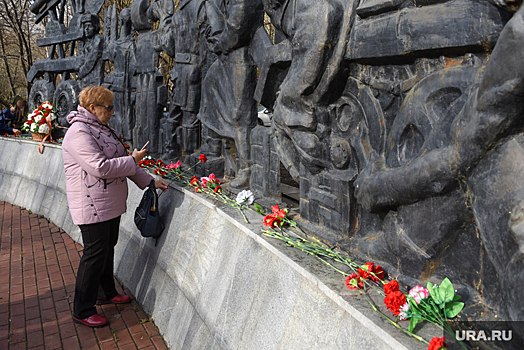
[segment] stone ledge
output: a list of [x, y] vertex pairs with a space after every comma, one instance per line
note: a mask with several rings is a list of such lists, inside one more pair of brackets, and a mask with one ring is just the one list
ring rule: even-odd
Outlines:
[[[133, 222], [133, 212], [141, 198], [143, 192], [130, 182], [127, 213], [122, 216], [120, 238], [115, 253], [115, 275], [133, 293], [137, 300], [152, 317], [170, 348], [199, 349], [425, 349], [426, 345], [407, 336], [373, 312], [363, 297], [345, 288], [342, 277], [316, 259], [275, 240], [259, 235], [262, 217], [255, 212], [245, 212], [251, 224], [245, 224], [237, 210], [227, 206], [217, 205], [202, 196], [176, 186], [160, 198], [160, 210], [167, 227], [155, 246], [154, 240], [141, 237]], [[80, 229], [72, 224], [67, 204], [60, 146], [52, 145], [40, 156], [37, 142], [0, 138], [0, 158], [5, 166], [0, 172], [0, 199], [21, 206], [46, 217], [69, 234], [76, 241], [81, 241]], [[427, 340], [435, 329], [430, 328], [421, 330]]]

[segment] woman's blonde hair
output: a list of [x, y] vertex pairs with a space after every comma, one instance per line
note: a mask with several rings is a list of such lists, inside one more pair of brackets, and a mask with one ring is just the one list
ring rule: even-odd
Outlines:
[[81, 106], [87, 109], [91, 104], [103, 104], [110, 101], [114, 100], [114, 94], [108, 89], [104, 87], [100, 86], [88, 86], [81, 91], [78, 97], [80, 106]]

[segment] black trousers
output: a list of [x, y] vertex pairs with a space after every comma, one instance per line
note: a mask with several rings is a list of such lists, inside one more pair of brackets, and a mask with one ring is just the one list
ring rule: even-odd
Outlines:
[[119, 232], [120, 215], [119, 217], [110, 220], [98, 223], [85, 225], [79, 225], [82, 235], [84, 246], [83, 255], [79, 264], [76, 281], [73, 316], [80, 319], [87, 318], [97, 313], [95, 305], [97, 300], [107, 300], [113, 298], [118, 294], [115, 287], [113, 275], [114, 255], [114, 248], [117, 243]]

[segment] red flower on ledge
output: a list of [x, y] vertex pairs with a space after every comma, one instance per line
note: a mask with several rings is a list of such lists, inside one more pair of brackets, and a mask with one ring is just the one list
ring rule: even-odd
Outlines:
[[201, 154], [199, 157], [199, 160], [203, 162], [203, 163], [207, 162], [207, 156], [206, 158], [205, 154]]
[[430, 342], [428, 348], [428, 350], [438, 350], [448, 348], [450, 347], [445, 343], [445, 337], [437, 338], [439, 337], [433, 337]]
[[391, 281], [383, 286], [384, 291], [386, 295], [391, 293], [392, 292], [399, 291], [399, 283], [395, 280], [391, 280]]
[[272, 227], [282, 226], [282, 219], [284, 219], [287, 215], [287, 211], [284, 209], [280, 209], [278, 205], [279, 204], [276, 205], [271, 207], [273, 213], [269, 215], [265, 216], [263, 222], [265, 226]]
[[362, 279], [372, 279], [373, 281], [377, 281], [385, 279], [384, 278], [384, 272], [381, 266], [377, 265], [376, 268], [373, 262], [367, 262], [363, 267], [358, 269], [358, 273]]
[[394, 291], [386, 295], [384, 302], [389, 310], [395, 315], [397, 315], [400, 313], [400, 309], [407, 301], [405, 296], [402, 292], [398, 291]]
[[355, 273], [351, 273], [353, 274], [348, 275], [345, 282], [347, 288], [352, 289], [363, 289], [363, 283], [360, 277]]

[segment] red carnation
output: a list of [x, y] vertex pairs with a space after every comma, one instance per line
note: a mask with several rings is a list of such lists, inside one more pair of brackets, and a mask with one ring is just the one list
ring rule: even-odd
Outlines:
[[280, 209], [277, 203], [275, 206], [271, 206], [272, 211], [273, 213], [272, 215], [279, 218], [285, 218], [287, 215], [287, 211], [286, 213], [285, 209]]
[[355, 273], [351, 273], [353, 274], [348, 275], [345, 281], [347, 288], [352, 289], [363, 289], [363, 283], [359, 276]]
[[219, 186], [218, 186], [214, 188], [214, 192], [216, 193], [220, 193], [222, 190], [223, 189]]
[[263, 222], [264, 225], [270, 227], [276, 227], [278, 223], [277, 221], [276, 223], [277, 218], [276, 218], [272, 215], [268, 215], [264, 217]]
[[384, 279], [384, 272], [381, 266], [379, 265], [378, 265], [374, 268], [373, 273], [375, 274], [371, 276], [372, 280], [377, 282]]
[[372, 262], [366, 262], [362, 267], [358, 269], [358, 273], [361, 278], [365, 279], [369, 279], [371, 276], [372, 275], [368, 272], [373, 272], [374, 270], [374, 263]]
[[438, 350], [448, 348], [450, 347], [445, 343], [445, 337], [437, 338], [439, 337], [433, 337], [430, 342], [428, 348], [428, 350]]
[[402, 307], [406, 302], [406, 298], [404, 294], [403, 294], [399, 291], [395, 291], [386, 295], [384, 302], [385, 303], [387, 307], [394, 315], [398, 315], [400, 312], [400, 307]]
[[385, 294], [389, 294], [392, 292], [399, 291], [399, 283], [395, 280], [391, 280], [391, 281], [383, 286]]
[[196, 188], [195, 186], [195, 192], [197, 193], [202, 192], [202, 189], [201, 188], [197, 186]]
[[192, 186], [196, 186], [200, 183], [199, 182], [197, 178], [192, 178], [190, 182], [190, 183]]
[[377, 265], [376, 267], [373, 262], [367, 262], [365, 265], [358, 269], [358, 273], [362, 279], [371, 279], [375, 281], [383, 280], [384, 276], [384, 272], [381, 266]]
[[201, 154], [199, 157], [199, 160], [205, 163], [207, 160], [207, 156], [206, 158], [205, 154]]

